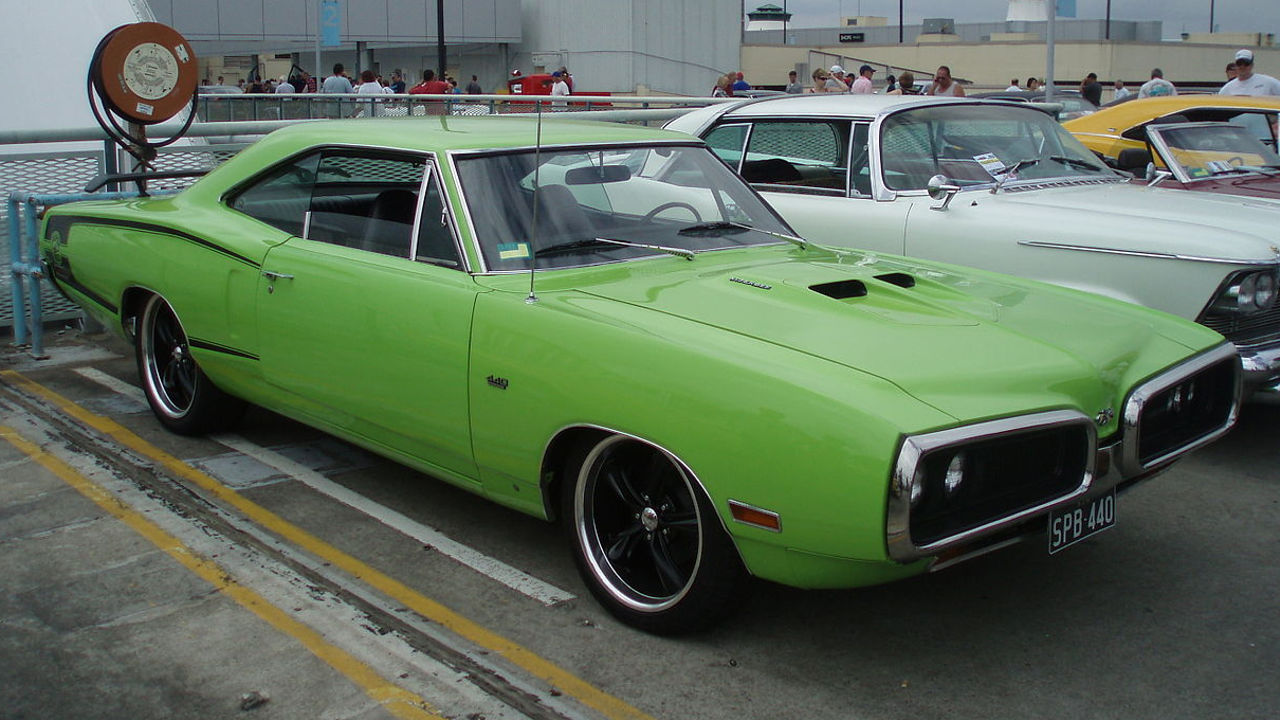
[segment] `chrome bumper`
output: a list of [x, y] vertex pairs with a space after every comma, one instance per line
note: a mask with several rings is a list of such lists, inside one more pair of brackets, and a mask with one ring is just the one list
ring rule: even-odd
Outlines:
[[1237, 346], [1242, 365], [1246, 399], [1251, 395], [1257, 393], [1280, 396], [1280, 341], [1269, 344], [1245, 347]]

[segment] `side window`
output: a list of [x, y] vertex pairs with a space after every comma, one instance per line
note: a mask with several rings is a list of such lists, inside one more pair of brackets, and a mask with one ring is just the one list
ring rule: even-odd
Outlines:
[[454, 268], [462, 268], [457, 247], [454, 241], [437, 177], [429, 174], [425, 189], [418, 235], [414, 250], [414, 260]]
[[250, 187], [241, 191], [230, 200], [230, 207], [288, 233], [300, 236], [303, 232], [304, 217], [309, 205], [320, 157], [318, 152], [287, 164], [271, 172]]
[[715, 128], [705, 136], [704, 140], [718, 157], [732, 168], [737, 170], [742, 157], [748, 126], [740, 124], [724, 125]]
[[867, 197], [871, 196], [871, 173], [869, 165], [869, 158], [870, 150], [868, 141], [869, 135], [869, 123], [856, 123], [853, 127], [850, 168], [851, 182], [851, 191], [854, 196]]
[[408, 259], [413, 240], [413, 229], [426, 162], [424, 158], [358, 154], [331, 151], [324, 154], [318, 168], [310, 206], [311, 213], [306, 235], [307, 239]]
[[847, 180], [846, 171], [848, 156], [849, 122], [759, 122], [754, 125], [750, 134], [741, 171], [743, 178], [752, 183], [787, 187], [771, 187], [772, 190], [787, 189], [794, 191], [820, 190], [825, 194], [844, 194]]

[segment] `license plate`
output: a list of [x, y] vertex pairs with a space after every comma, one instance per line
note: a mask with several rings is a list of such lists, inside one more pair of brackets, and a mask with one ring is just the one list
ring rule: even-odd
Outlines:
[[1095, 497], [1083, 504], [1050, 512], [1048, 530], [1050, 555], [1115, 525], [1115, 492], [1113, 488], [1109, 493]]

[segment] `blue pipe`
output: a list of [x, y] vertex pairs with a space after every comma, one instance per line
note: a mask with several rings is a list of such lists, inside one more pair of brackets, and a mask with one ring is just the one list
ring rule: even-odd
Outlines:
[[[44, 269], [39, 256], [37, 207], [87, 200], [132, 198], [140, 196], [137, 191], [66, 194], [38, 194], [15, 191], [10, 193], [8, 200], [8, 218], [10, 246], [10, 268], [12, 275], [12, 294], [14, 314], [14, 344], [19, 346], [30, 343], [32, 356], [37, 359], [47, 359], [43, 347], [43, 314], [41, 288], [39, 282], [44, 276]], [[30, 284], [30, 321], [27, 316], [27, 293], [24, 283], [24, 277]]]

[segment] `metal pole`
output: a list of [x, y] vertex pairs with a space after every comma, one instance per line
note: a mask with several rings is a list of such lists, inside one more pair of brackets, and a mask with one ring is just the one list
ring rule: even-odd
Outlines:
[[1211, 35], [1214, 31], [1215, 1], [1216, 0], [1210, 0], [1209, 32]]
[[1056, 0], [1047, 0], [1047, 39], [1046, 46], [1047, 50], [1045, 88], [1044, 102], [1052, 102], [1054, 93], [1054, 71], [1055, 37]]
[[1105, 39], [1110, 40], [1111, 5], [1111, 0], [1107, 0], [1106, 4], [1105, 25]]
[[437, 23], [438, 39], [437, 43], [438, 59], [438, 73], [440, 81], [445, 79], [446, 70], [445, 18], [444, 0], [437, 0]]
[[[322, 0], [317, 0], [316, 9], [317, 10], [316, 21], [315, 56], [315, 65], [313, 69], [312, 76], [316, 79], [317, 85], [317, 92], [319, 92], [324, 78], [322, 73], [321, 60], [322, 22]], [[298, 92], [305, 92], [305, 88], [298, 88]]]
[[21, 194], [13, 191], [8, 198], [8, 227], [10, 251], [11, 294], [14, 326], [14, 345], [20, 346], [29, 341], [26, 319], [26, 304], [23, 277], [19, 269], [22, 262], [22, 248], [21, 244], [23, 239]]
[[899, 0], [899, 36], [898, 41], [901, 45], [904, 41], [904, 7], [903, 9], [904, 0]]

